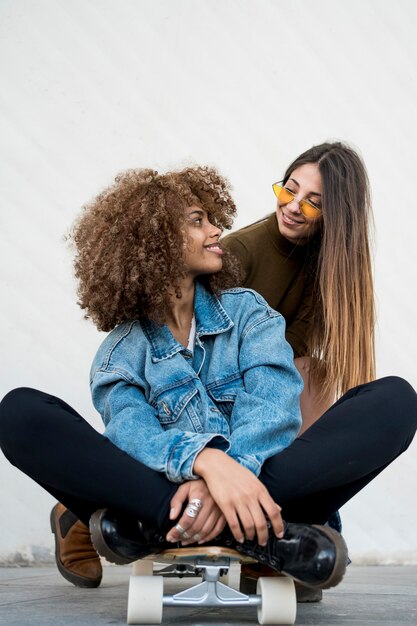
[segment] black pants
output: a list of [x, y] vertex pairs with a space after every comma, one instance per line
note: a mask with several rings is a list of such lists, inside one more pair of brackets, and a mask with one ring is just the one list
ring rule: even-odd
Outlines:
[[[164, 531], [172, 525], [168, 520], [170, 501], [178, 486], [170, 481], [162, 474], [152, 470], [132, 458], [91, 427], [81, 416], [62, 400], [33, 389], [21, 388], [8, 393], [0, 404], [0, 446], [9, 461], [33, 479], [86, 523], [96, 509], [106, 507], [136, 517], [146, 524]], [[400, 378], [388, 377], [350, 390], [311, 427], [285, 450], [265, 462], [260, 477], [274, 499], [282, 508], [283, 517], [288, 521], [323, 523], [337, 510], [368, 483], [410, 445], [417, 427], [417, 395], [410, 385]]]

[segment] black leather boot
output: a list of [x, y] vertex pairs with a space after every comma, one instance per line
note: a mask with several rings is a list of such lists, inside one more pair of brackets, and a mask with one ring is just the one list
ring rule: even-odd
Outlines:
[[90, 531], [93, 544], [98, 553], [112, 563], [121, 564], [127, 564], [168, 548], [174, 548], [175, 544], [167, 542], [164, 535], [152, 530], [145, 529], [142, 524], [133, 518], [128, 518], [112, 514], [108, 509], [102, 509], [95, 512], [90, 519]]
[[[348, 562], [347, 547], [341, 535], [333, 529], [324, 526], [290, 523], [286, 523], [283, 539], [277, 539], [269, 526], [269, 539], [266, 546], [260, 546], [256, 541], [247, 539], [242, 543], [237, 542], [227, 528], [217, 539], [209, 544], [231, 547], [241, 554], [251, 557], [309, 587], [318, 589], [336, 586], [342, 580]], [[163, 550], [181, 546], [166, 541], [164, 534], [147, 530], [136, 520], [116, 516], [107, 510], [103, 509], [93, 514], [90, 520], [90, 530], [93, 544], [98, 553], [111, 562], [118, 564], [126, 564]]]
[[241, 544], [236, 541], [229, 531], [223, 532], [219, 541], [245, 555], [249, 556], [279, 572], [291, 577], [295, 580], [311, 588], [328, 588], [336, 586], [342, 579], [345, 572], [348, 560], [347, 547], [343, 538], [336, 530], [324, 526], [292, 523], [286, 523], [283, 539], [277, 539], [270, 526], [269, 531], [269, 539], [266, 546], [260, 546], [256, 541], [246, 540]]

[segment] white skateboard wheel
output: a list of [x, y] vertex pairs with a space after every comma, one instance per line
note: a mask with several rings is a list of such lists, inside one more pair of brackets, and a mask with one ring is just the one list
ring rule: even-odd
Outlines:
[[131, 576], [129, 584], [127, 620], [127, 624], [159, 624], [162, 622], [163, 602], [163, 578], [159, 576]]
[[261, 596], [261, 606], [257, 608], [258, 618], [259, 624], [294, 624], [296, 619], [296, 613], [297, 605], [294, 581], [290, 578], [286, 577], [259, 577], [257, 584], [257, 594]]

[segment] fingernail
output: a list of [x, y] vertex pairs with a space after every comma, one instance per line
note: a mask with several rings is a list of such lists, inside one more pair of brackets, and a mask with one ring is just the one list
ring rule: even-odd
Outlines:
[[260, 544], [260, 545], [264, 547], [265, 546], [267, 545], [267, 541], [263, 542]]
[[283, 531], [281, 532], [276, 535], [278, 537], [276, 538], [282, 539], [284, 537], [284, 533]]
[[171, 508], [170, 511], [170, 519], [174, 519], [176, 511], [176, 509], [175, 508]]

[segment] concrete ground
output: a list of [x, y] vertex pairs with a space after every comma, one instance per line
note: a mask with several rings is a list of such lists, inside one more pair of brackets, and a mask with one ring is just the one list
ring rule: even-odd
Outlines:
[[[102, 626], [106, 624], [125, 625], [130, 567], [105, 567], [102, 585], [97, 590], [79, 589], [66, 582], [54, 567], [14, 568], [0, 568], [0, 624], [7, 626]], [[343, 581], [337, 588], [325, 592], [323, 602], [316, 604], [298, 604], [297, 626], [317, 625], [342, 626], [388, 626], [417, 625], [417, 566], [356, 566], [350, 565]], [[257, 624], [256, 608], [199, 609], [177, 608], [164, 608], [163, 624], [170, 624], [239, 626]], [[197, 580], [190, 578], [181, 580], [165, 578], [165, 592], [173, 592]], [[238, 572], [234, 565], [231, 576], [231, 585], [236, 584]]]

